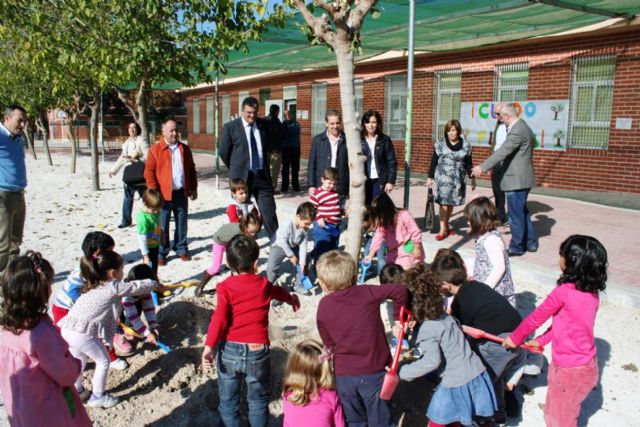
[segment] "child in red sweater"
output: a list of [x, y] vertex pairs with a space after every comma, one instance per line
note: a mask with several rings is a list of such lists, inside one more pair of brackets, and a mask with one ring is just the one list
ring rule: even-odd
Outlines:
[[242, 217], [249, 213], [254, 213], [260, 220], [260, 215], [258, 210], [254, 203], [251, 202], [251, 194], [249, 193], [247, 183], [241, 178], [236, 178], [230, 181], [230, 189], [234, 203], [229, 205], [226, 211], [226, 215], [231, 223], [239, 223]]
[[280, 287], [272, 285], [265, 277], [256, 275], [259, 253], [259, 248], [255, 240], [243, 235], [237, 235], [226, 244], [227, 264], [234, 274], [217, 285], [217, 306], [211, 318], [202, 358], [203, 366], [208, 369], [213, 367], [215, 354], [217, 353], [217, 379], [219, 391], [219, 411], [223, 424], [228, 426], [235, 425], [240, 417], [240, 383], [244, 377], [246, 383], [249, 412], [249, 421], [252, 426], [263, 426], [267, 425], [269, 396], [270, 356], [268, 333], [268, 322], [270, 303], [273, 298], [290, 304], [296, 312], [300, 305], [297, 296]]
[[340, 199], [338, 194], [335, 189], [338, 181], [338, 172], [336, 168], [329, 167], [324, 170], [321, 178], [322, 186], [311, 196], [309, 200], [316, 208], [317, 212], [313, 228], [314, 248], [313, 253], [313, 257], [315, 261], [324, 253], [330, 250], [337, 249], [340, 235], [340, 230], [339, 226], [342, 218], [342, 210], [340, 206]]

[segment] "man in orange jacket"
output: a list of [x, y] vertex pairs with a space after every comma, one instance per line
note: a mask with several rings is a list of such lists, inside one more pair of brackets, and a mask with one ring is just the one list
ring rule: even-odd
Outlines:
[[[188, 199], [195, 200], [197, 196], [197, 178], [194, 160], [189, 146], [179, 141], [177, 135], [177, 125], [174, 119], [166, 119], [162, 125], [162, 131], [163, 139], [149, 149], [144, 175], [148, 188], [160, 189], [164, 201], [160, 214], [162, 234], [160, 246], [158, 265], [165, 265], [170, 248], [174, 250], [181, 260], [186, 261], [192, 260], [188, 252], [187, 241]], [[169, 246], [169, 230], [171, 214], [174, 216], [175, 226], [173, 247]]]

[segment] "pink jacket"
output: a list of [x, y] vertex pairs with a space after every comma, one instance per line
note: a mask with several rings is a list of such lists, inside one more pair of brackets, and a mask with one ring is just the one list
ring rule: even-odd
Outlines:
[[319, 387], [317, 399], [309, 402], [303, 406], [294, 405], [287, 400], [287, 394], [283, 398], [283, 410], [284, 414], [283, 427], [295, 427], [299, 426], [314, 427], [345, 427], [346, 425], [340, 400], [335, 390], [329, 390]]
[[[385, 229], [381, 227], [377, 227], [370, 248], [370, 254], [375, 254], [381, 246], [385, 241], [388, 249], [386, 258], [387, 262], [394, 262], [406, 269], [424, 261], [425, 257], [424, 249], [422, 245], [422, 232], [409, 212], [405, 210], [399, 210], [396, 216], [396, 222], [395, 229]], [[411, 239], [415, 247], [419, 247], [422, 255], [418, 258], [406, 253], [401, 246]]]
[[[92, 423], [74, 387], [74, 383], [80, 372], [80, 361], [72, 357], [68, 350], [68, 346], [48, 316], [43, 315], [42, 320], [31, 330], [22, 331], [19, 336], [0, 328], [0, 359], [4, 367], [0, 370], [0, 388], [11, 427], [28, 427], [45, 425], [58, 427], [77, 426], [91, 426]], [[63, 393], [65, 386], [72, 392], [75, 416], [71, 415], [70, 408]]]
[[596, 315], [599, 307], [599, 298], [597, 294], [579, 291], [572, 282], [559, 285], [550, 293], [542, 304], [524, 320], [511, 334], [512, 341], [518, 346], [522, 343], [549, 318], [553, 316], [552, 325], [546, 331], [535, 339], [543, 346], [552, 341], [552, 359], [555, 365], [562, 367], [575, 367], [585, 365], [596, 356], [596, 350], [594, 338], [594, 327]]

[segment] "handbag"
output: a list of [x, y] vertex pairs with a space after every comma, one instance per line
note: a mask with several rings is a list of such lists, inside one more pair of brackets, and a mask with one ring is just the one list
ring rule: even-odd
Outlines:
[[122, 181], [127, 185], [132, 186], [146, 186], [146, 181], [144, 175], [145, 163], [141, 161], [137, 161], [139, 162], [134, 162], [124, 168], [123, 173]]
[[428, 188], [428, 193], [427, 200], [425, 208], [425, 214], [424, 227], [423, 231], [429, 231], [433, 229], [435, 225], [435, 215], [434, 200], [434, 196], [432, 188]]

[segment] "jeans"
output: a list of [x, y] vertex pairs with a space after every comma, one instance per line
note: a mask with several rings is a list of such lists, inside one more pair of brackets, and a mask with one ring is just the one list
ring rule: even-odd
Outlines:
[[26, 207], [24, 193], [23, 191], [13, 192], [8, 192], [0, 191], [0, 273], [5, 270], [9, 263], [20, 254], [20, 246], [22, 242], [26, 213]]
[[[386, 248], [386, 244], [384, 241], [377, 252], [377, 270], [378, 276], [382, 270], [386, 263], [386, 253], [385, 255]], [[364, 256], [368, 255], [371, 245], [373, 239], [373, 235], [369, 236], [365, 234], [364, 241]]]
[[[187, 239], [188, 201], [183, 189], [172, 191], [172, 200], [164, 202], [160, 212], [160, 222], [162, 231], [162, 235], [159, 254], [159, 257], [164, 259], [168, 256], [170, 249], [174, 250], [178, 256], [188, 254]], [[170, 247], [169, 237], [170, 227], [170, 221], [173, 213], [175, 225], [173, 247]]]
[[289, 190], [289, 171], [291, 171], [291, 177], [292, 189], [295, 191], [300, 191], [299, 179], [300, 161], [300, 146], [296, 147], [284, 147], [282, 154], [282, 191], [285, 192]]
[[383, 192], [383, 190], [380, 184], [379, 179], [367, 179], [365, 183], [365, 206], [369, 206], [374, 199]]
[[374, 426], [378, 427], [391, 426], [395, 425], [392, 420], [389, 401], [380, 400], [380, 393], [385, 374], [384, 370], [383, 372], [368, 375], [352, 376], [336, 376], [336, 390], [340, 398], [347, 423], [350, 427], [357, 427]]
[[268, 345], [263, 345], [260, 349], [253, 351], [249, 348], [249, 344], [233, 342], [223, 342], [218, 346], [217, 363], [217, 372], [220, 404], [219, 411], [222, 423], [226, 427], [233, 427], [240, 426], [240, 388], [243, 377], [246, 384], [249, 422], [252, 427], [259, 427], [266, 426], [268, 418], [270, 364], [270, 350]]
[[121, 224], [128, 226], [132, 224], [132, 212], [134, 197], [136, 191], [139, 195], [141, 199], [146, 188], [145, 186], [131, 186], [123, 183], [124, 189], [124, 196], [122, 208], [122, 213]]
[[535, 232], [527, 206], [527, 200], [530, 189], [520, 189], [522, 190], [508, 191], [507, 195], [508, 214], [512, 237], [509, 247], [509, 252], [523, 253], [527, 250], [536, 250], [538, 246], [537, 236]]
[[325, 222], [325, 227], [321, 227], [317, 222], [313, 222], [313, 236], [314, 244], [313, 255], [315, 262], [323, 254], [333, 249], [337, 249], [340, 235], [340, 230], [338, 225]]

